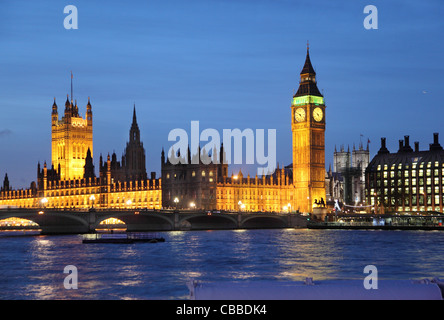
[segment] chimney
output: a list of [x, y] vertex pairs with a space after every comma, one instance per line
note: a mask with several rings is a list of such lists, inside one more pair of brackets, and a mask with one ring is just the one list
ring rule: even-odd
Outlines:
[[415, 143], [414, 141], [415, 151], [415, 152], [419, 152], [419, 143], [417, 140]]
[[437, 133], [432, 134], [434, 135], [434, 143], [432, 144], [430, 144], [430, 150], [443, 150], [442, 146], [439, 143], [439, 134]]
[[409, 136], [407, 135], [405, 136], [404, 137], [404, 146], [403, 150], [406, 152], [411, 152], [414, 150], [410, 147], [409, 142]]
[[389, 153], [389, 151], [386, 147], [386, 139], [387, 138], [383, 137], [381, 139], [381, 147], [379, 151], [378, 150], [378, 154], [384, 154]]
[[399, 148], [398, 152], [402, 152], [403, 150], [403, 146], [404, 148], [403, 144], [403, 140], [399, 140]]
[[409, 136], [407, 135], [405, 136], [404, 137], [404, 141], [405, 141], [404, 145], [405, 147], [409, 147]]

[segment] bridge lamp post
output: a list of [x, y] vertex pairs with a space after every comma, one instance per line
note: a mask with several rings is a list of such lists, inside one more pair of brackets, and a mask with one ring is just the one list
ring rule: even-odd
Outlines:
[[288, 203], [287, 205], [288, 209], [288, 213], [291, 213], [291, 203]]
[[89, 198], [90, 202], [91, 200], [92, 206], [90, 207], [94, 208], [94, 206], [95, 196], [93, 195], [92, 194]]
[[240, 212], [241, 210], [242, 205], [243, 205], [241, 200], [240, 199], [238, 203], [239, 209]]
[[191, 209], [194, 209], [196, 205], [194, 202], [191, 202], [189, 206], [190, 206]]
[[128, 199], [126, 202], [126, 204], [129, 208], [132, 204], [132, 203], [131, 199]]
[[176, 207], [176, 211], [178, 208], [179, 198], [177, 197], [175, 197], [173, 201], [174, 201]]
[[48, 199], [46, 197], [41, 199], [41, 203], [43, 207], [44, 208], [45, 208], [47, 203], [48, 203]]

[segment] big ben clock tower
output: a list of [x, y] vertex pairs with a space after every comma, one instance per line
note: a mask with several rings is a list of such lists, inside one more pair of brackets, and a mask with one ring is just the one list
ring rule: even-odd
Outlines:
[[294, 204], [294, 208], [302, 212], [312, 212], [315, 202], [326, 201], [325, 182], [325, 107], [323, 95], [319, 91], [316, 84], [316, 74], [310, 60], [308, 45], [307, 50], [306, 60], [300, 75], [301, 78], [299, 87], [293, 98], [291, 106], [292, 124], [293, 170], [293, 181], [295, 189]]

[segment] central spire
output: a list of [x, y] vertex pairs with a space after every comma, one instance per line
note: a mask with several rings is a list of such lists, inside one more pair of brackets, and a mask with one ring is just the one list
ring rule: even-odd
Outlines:
[[135, 105], [134, 103], [133, 112], [133, 117], [132, 124], [130, 130], [130, 143], [133, 141], [140, 142], [140, 131], [137, 123], [136, 110]]
[[137, 127], [137, 123], [136, 112], [135, 104], [134, 102], [133, 113], [133, 120], [132, 125], [136, 125]]

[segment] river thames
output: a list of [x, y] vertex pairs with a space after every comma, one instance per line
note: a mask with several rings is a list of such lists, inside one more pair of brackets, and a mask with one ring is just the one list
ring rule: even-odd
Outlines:
[[[206, 282], [275, 280], [280, 281], [301, 281], [308, 277], [318, 280], [364, 279], [363, 269], [367, 265], [377, 266], [379, 279], [403, 279], [444, 278], [444, 231], [324, 230], [294, 229], [265, 229], [257, 230], [180, 231], [158, 233], [166, 240], [161, 243], [106, 244], [83, 244], [79, 235], [46, 236], [21, 236], [16, 232], [0, 232], [0, 299], [92, 299], [96, 300], [123, 299], [189, 299], [189, 292], [185, 282], [191, 279]], [[64, 280], [67, 275], [63, 271], [67, 265], [76, 266], [78, 273], [78, 289], [65, 289]]]

